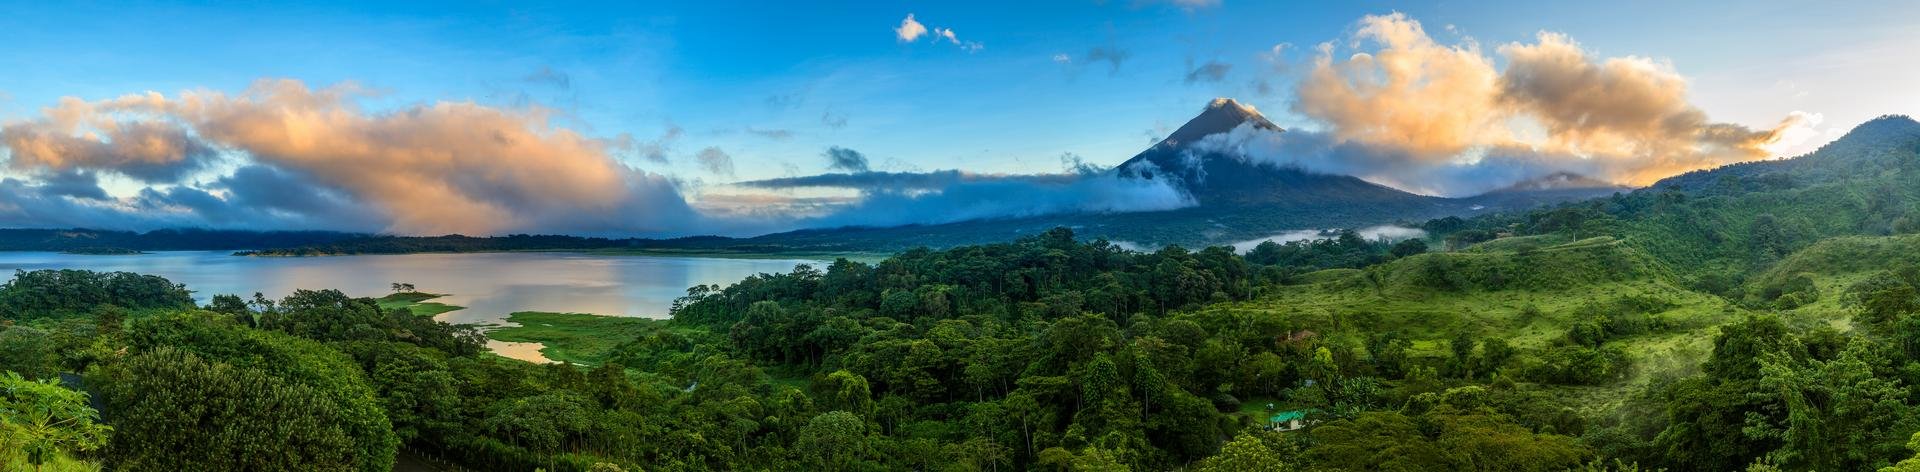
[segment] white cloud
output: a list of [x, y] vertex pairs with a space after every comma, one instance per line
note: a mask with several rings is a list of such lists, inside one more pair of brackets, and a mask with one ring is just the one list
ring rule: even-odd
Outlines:
[[897, 39], [902, 42], [913, 42], [923, 36], [931, 36], [934, 42], [939, 42], [943, 40], [969, 53], [975, 53], [985, 48], [982, 42], [961, 40], [951, 28], [929, 28], [916, 20], [914, 15], [909, 13], [900, 26], [894, 29]]
[[899, 27], [893, 29], [899, 41], [904, 42], [911, 42], [915, 41], [920, 37], [927, 34], [928, 30], [925, 26], [917, 21], [911, 12], [902, 21]]

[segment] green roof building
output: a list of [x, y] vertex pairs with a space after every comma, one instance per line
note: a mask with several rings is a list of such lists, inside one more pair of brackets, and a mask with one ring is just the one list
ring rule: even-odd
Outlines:
[[1278, 412], [1269, 417], [1269, 422], [1268, 429], [1276, 431], [1291, 431], [1301, 429], [1308, 425], [1306, 419], [1309, 410], [1291, 410]]

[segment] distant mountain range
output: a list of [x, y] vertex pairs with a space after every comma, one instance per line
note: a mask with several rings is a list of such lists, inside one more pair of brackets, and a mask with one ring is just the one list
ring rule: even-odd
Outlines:
[[1061, 226], [1073, 227], [1081, 237], [1123, 241], [1146, 247], [1174, 244], [1192, 246], [1231, 243], [1298, 229], [1349, 228], [1529, 208], [1544, 204], [1587, 199], [1632, 189], [1571, 173], [1554, 173], [1477, 196], [1452, 198], [1419, 195], [1350, 176], [1318, 173], [1298, 168], [1262, 163], [1196, 145], [1208, 136], [1230, 132], [1242, 126], [1274, 132], [1286, 132], [1250, 107], [1229, 98], [1214, 99], [1196, 116], [1157, 143], [1109, 171], [1119, 178], [1163, 180], [1193, 196], [1197, 206], [1172, 211], [1069, 214], [967, 221], [936, 225], [812, 229], [741, 239], [745, 243], [768, 246], [823, 248], [842, 246], [893, 251], [919, 245], [942, 247], [1000, 241]]
[[[530, 249], [618, 250], [671, 254], [825, 254], [847, 252], [890, 252], [913, 247], [944, 247], [1007, 240], [1061, 226], [1073, 227], [1079, 236], [1150, 245], [1175, 243], [1192, 246], [1242, 241], [1304, 228], [1350, 228], [1396, 222], [1416, 223], [1429, 218], [1532, 208], [1545, 204], [1588, 199], [1631, 190], [1574, 174], [1554, 173], [1473, 197], [1454, 199], [1417, 195], [1351, 178], [1257, 165], [1229, 156], [1197, 155], [1208, 174], [1204, 182], [1168, 163], [1199, 136], [1251, 121], [1255, 127], [1272, 124], [1227, 100], [1215, 103], [1194, 122], [1114, 170], [1118, 177], [1168, 179], [1195, 193], [1201, 205], [1175, 211], [1073, 214], [875, 228], [810, 229], [746, 238], [704, 236], [672, 239], [612, 239], [525, 235], [484, 238], [461, 236], [405, 237], [309, 233], [267, 233], [166, 231], [141, 234], [79, 230], [0, 230], [0, 250], [60, 250], [117, 243], [133, 249], [227, 249], [239, 244], [288, 248], [262, 252], [266, 255], [492, 251]], [[1886, 116], [1868, 122], [1815, 152], [1795, 158], [1741, 163], [1669, 177], [1637, 192], [1679, 192], [1693, 197], [1736, 196], [1745, 194], [1794, 195], [1796, 191], [1859, 192], [1843, 198], [1820, 194], [1830, 200], [1873, 206], [1909, 193], [1905, 188], [1857, 188], [1867, 181], [1889, 186], [1898, 181], [1874, 177], [1907, 173], [1920, 149], [1920, 123], [1904, 116]], [[209, 236], [222, 247], [193, 247], [192, 240]], [[1149, 162], [1160, 170], [1150, 174], [1139, 162]], [[306, 244], [272, 244], [275, 240]]]
[[0, 235], [0, 250], [67, 250], [75, 248], [119, 247], [140, 250], [197, 249], [282, 249], [267, 254], [307, 254], [489, 251], [494, 250], [630, 248], [670, 251], [785, 252], [889, 252], [924, 246], [937, 248], [1004, 241], [1066, 225], [1086, 239], [1100, 238], [1147, 247], [1175, 244], [1197, 246], [1233, 243], [1300, 229], [1351, 228], [1531, 208], [1539, 205], [1586, 199], [1631, 189], [1579, 175], [1559, 172], [1472, 197], [1454, 198], [1419, 195], [1350, 176], [1326, 174], [1260, 162], [1197, 145], [1206, 138], [1245, 126], [1273, 132], [1286, 132], [1250, 107], [1229, 98], [1214, 99], [1196, 116], [1157, 143], [1107, 172], [1113, 178], [1161, 180], [1193, 197], [1196, 206], [1168, 211], [1054, 214], [1042, 216], [984, 219], [933, 225], [807, 229], [745, 238], [699, 237], [668, 239], [622, 239], [519, 236], [490, 238], [458, 236], [402, 237], [336, 233], [290, 232], [200, 231], [204, 244], [175, 231], [140, 233], [80, 230], [8, 230]]

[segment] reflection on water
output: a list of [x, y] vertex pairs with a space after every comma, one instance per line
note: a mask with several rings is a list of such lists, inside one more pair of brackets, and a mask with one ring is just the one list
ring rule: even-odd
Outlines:
[[41, 252], [0, 252], [0, 270], [75, 269], [134, 272], [161, 276], [186, 285], [202, 303], [217, 294], [239, 294], [247, 298], [257, 291], [275, 299], [299, 289], [337, 288], [351, 295], [377, 297], [387, 293], [392, 282], [413, 283], [420, 291], [451, 294], [437, 301], [468, 308], [439, 315], [438, 319], [458, 323], [495, 323], [515, 311], [548, 311], [665, 318], [673, 300], [685, 294], [686, 287], [702, 284], [730, 284], [753, 274], [789, 271], [800, 262], [824, 265], [821, 261], [679, 257], [613, 256], [555, 252], [380, 255], [317, 257], [242, 257], [216, 251], [178, 251], [125, 256], [75, 255]]

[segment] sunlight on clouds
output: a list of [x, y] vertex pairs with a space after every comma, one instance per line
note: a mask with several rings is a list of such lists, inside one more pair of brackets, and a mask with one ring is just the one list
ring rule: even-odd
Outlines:
[[[603, 140], [550, 124], [547, 110], [498, 108], [470, 102], [421, 103], [384, 110], [363, 109], [366, 92], [351, 84], [314, 88], [297, 80], [262, 80], [238, 94], [198, 89], [171, 95], [148, 93], [95, 101], [71, 99], [31, 120], [7, 123], [11, 171], [24, 177], [0, 182], [0, 221], [16, 224], [129, 228], [200, 227], [382, 231], [410, 234], [552, 232], [631, 235], [750, 234], [817, 226], [937, 223], [980, 218], [1068, 213], [1164, 210], [1194, 205], [1190, 197], [1163, 182], [1141, 182], [1088, 174], [931, 179], [940, 181], [919, 189], [874, 188], [821, 193], [811, 189], [762, 189], [730, 194], [690, 190], [697, 196], [690, 203], [677, 179], [632, 168], [615, 157], [623, 151], [652, 161], [682, 133], [673, 125], [659, 138], [645, 143], [626, 136]], [[226, 157], [209, 179], [149, 169], [158, 164], [186, 167], [202, 154], [182, 149], [217, 149]], [[866, 154], [833, 146], [821, 155], [829, 166], [874, 179]], [[716, 146], [706, 146], [692, 157], [710, 175], [726, 176], [734, 171], [733, 156]], [[170, 145], [151, 150], [146, 129], [171, 130], [157, 135]]]
[[[149, 182], [173, 181], [192, 171], [205, 167], [216, 157], [213, 149], [194, 139], [177, 122], [125, 120], [97, 109], [95, 104], [69, 97], [43, 111], [45, 120], [9, 123], [0, 128], [0, 143], [11, 151], [10, 167], [17, 171], [49, 170], [54, 171], [91, 168], [111, 168], [126, 176]], [[120, 100], [138, 101], [143, 97], [127, 97]]]
[[1357, 52], [1342, 60], [1334, 59], [1332, 43], [1321, 44], [1321, 52], [1298, 87], [1294, 111], [1327, 123], [1341, 139], [1367, 142], [1408, 150], [1418, 157], [1445, 159], [1485, 140], [1504, 138], [1498, 122], [1497, 75], [1490, 59], [1473, 43], [1455, 46], [1436, 44], [1416, 22], [1397, 14], [1383, 17], [1371, 16], [1362, 20], [1354, 41], [1372, 41], [1380, 47], [1372, 52]]
[[1787, 157], [1794, 151], [1816, 140], [1826, 141], [1838, 136], [1827, 136], [1831, 130], [1824, 132], [1817, 128], [1826, 120], [1823, 114], [1800, 111], [1792, 111], [1788, 120], [1789, 124], [1778, 131], [1776, 140], [1760, 146], [1770, 157]]
[[[218, 147], [242, 152], [257, 162], [294, 171], [320, 186], [339, 189], [391, 216], [390, 230], [409, 233], [463, 232], [484, 234], [517, 229], [561, 227], [585, 231], [659, 231], [693, 216], [670, 179], [622, 165], [609, 155], [610, 142], [549, 125], [546, 112], [539, 109], [504, 110], [463, 101], [414, 105], [390, 112], [368, 112], [357, 105], [362, 93], [352, 84], [315, 89], [295, 80], [262, 80], [240, 94], [191, 90], [172, 97], [149, 93], [93, 102], [65, 100], [38, 120], [9, 124], [7, 129], [37, 131], [8, 134], [13, 166], [95, 170], [118, 173], [158, 184], [178, 175], [149, 170], [156, 164], [178, 164], [196, 155], [181, 149]], [[82, 124], [101, 133], [74, 133]], [[36, 144], [49, 139], [61, 144], [56, 147]], [[165, 133], [126, 130], [172, 130]]]
[[[1475, 154], [1501, 155], [1537, 166], [1579, 169], [1610, 181], [1640, 186], [1685, 171], [1765, 158], [1784, 142], [1807, 139], [1814, 115], [1794, 113], [1771, 129], [1757, 130], [1730, 123], [1715, 123], [1687, 100], [1687, 81], [1668, 64], [1643, 57], [1593, 58], [1566, 35], [1542, 31], [1532, 43], [1510, 43], [1496, 48], [1507, 67], [1497, 69], [1495, 58], [1470, 39], [1452, 45], [1438, 43], [1413, 19], [1396, 14], [1364, 17], [1350, 41], [1359, 50], [1339, 59], [1335, 43], [1324, 43], [1297, 90], [1293, 110], [1325, 124], [1336, 141], [1368, 148], [1368, 155], [1381, 160], [1372, 172], [1390, 172], [1403, 168], [1425, 168], [1447, 163], [1480, 163]], [[1385, 176], [1381, 180], [1407, 180], [1405, 176]]]

